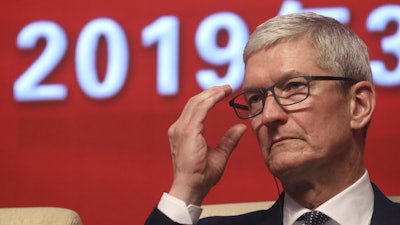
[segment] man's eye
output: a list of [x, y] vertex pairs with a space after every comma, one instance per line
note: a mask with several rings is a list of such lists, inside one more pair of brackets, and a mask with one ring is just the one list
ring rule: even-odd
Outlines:
[[249, 96], [247, 100], [248, 105], [251, 106], [251, 105], [259, 103], [263, 101], [264, 96], [260, 94], [256, 94]]
[[306, 88], [307, 86], [307, 84], [303, 82], [292, 82], [285, 84], [285, 85], [283, 89], [283, 91], [290, 91], [301, 90], [302, 88]]

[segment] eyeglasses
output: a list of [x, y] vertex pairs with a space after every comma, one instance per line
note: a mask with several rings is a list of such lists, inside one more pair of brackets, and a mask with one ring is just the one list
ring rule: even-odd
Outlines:
[[229, 102], [229, 106], [233, 107], [236, 114], [240, 119], [248, 119], [256, 116], [262, 113], [264, 109], [265, 101], [269, 90], [273, 96], [277, 103], [281, 106], [286, 106], [296, 104], [306, 100], [310, 93], [310, 82], [320, 80], [331, 80], [352, 82], [353, 84], [358, 82], [356, 80], [349, 78], [345, 77], [329, 76], [297, 76], [284, 79], [276, 83], [272, 86], [268, 88], [264, 89], [251, 90], [245, 91], [235, 97]]

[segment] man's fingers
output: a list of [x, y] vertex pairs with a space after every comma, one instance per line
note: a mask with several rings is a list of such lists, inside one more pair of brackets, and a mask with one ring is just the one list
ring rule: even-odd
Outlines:
[[246, 125], [242, 124], [237, 124], [232, 127], [223, 135], [218, 144], [216, 150], [224, 153], [226, 155], [227, 159], [236, 147], [247, 128]]
[[213, 87], [194, 96], [188, 101], [183, 110], [180, 116], [176, 122], [169, 127], [168, 133], [171, 144], [171, 149], [175, 149], [176, 142], [172, 140], [175, 140], [180, 137], [183, 137], [187, 140], [194, 135], [198, 135], [203, 133], [204, 129], [204, 121], [210, 109], [214, 107], [218, 103], [231, 94], [232, 90], [228, 84], [223, 86], [217, 86]]
[[231, 94], [232, 90], [228, 84], [223, 86], [219, 86], [213, 87], [191, 98], [185, 106], [179, 119], [187, 123], [193, 122], [196, 123], [203, 123], [210, 109], [214, 107], [218, 103]]
[[229, 85], [212, 87], [191, 98], [185, 106], [178, 120], [169, 128], [168, 132], [173, 160], [174, 170], [174, 181], [169, 193], [183, 200], [188, 204], [199, 204], [212, 186], [217, 183], [221, 176], [229, 156], [246, 129], [246, 125], [240, 124], [236, 125], [229, 129], [221, 139], [216, 149], [211, 149], [208, 145], [203, 135], [204, 127], [204, 122], [209, 111], [218, 103], [231, 94], [232, 90]]

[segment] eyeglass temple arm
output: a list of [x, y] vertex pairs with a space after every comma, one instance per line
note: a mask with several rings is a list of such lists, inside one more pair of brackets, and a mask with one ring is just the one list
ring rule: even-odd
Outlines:
[[244, 105], [235, 103], [232, 101], [229, 103], [230, 106], [236, 108], [245, 110], [249, 110], [249, 107]]

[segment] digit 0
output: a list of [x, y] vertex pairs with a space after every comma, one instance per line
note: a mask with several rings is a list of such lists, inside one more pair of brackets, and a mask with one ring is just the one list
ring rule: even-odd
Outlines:
[[[116, 22], [111, 19], [105, 18], [99, 18], [92, 21], [85, 26], [80, 34], [76, 48], [76, 54], [75, 61], [78, 83], [85, 94], [90, 97], [96, 99], [102, 99], [111, 98], [120, 91], [126, 81], [129, 62], [129, 54], [128, 45], [124, 31]], [[106, 39], [108, 54], [107, 67], [105, 77], [103, 81], [99, 81], [96, 64], [96, 54], [99, 41], [103, 35]]]

